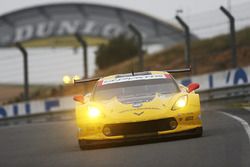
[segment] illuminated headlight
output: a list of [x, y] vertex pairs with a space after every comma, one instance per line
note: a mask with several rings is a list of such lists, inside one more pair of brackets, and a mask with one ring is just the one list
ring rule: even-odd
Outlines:
[[187, 98], [188, 100], [187, 95], [183, 96], [181, 96], [175, 103], [172, 108], [172, 110], [176, 110], [184, 107], [187, 105]]
[[101, 113], [99, 109], [96, 107], [88, 107], [88, 116], [91, 118], [95, 118], [100, 117]]

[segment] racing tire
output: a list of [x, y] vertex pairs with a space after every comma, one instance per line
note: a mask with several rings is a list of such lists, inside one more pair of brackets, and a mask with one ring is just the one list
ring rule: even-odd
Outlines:
[[194, 137], [202, 137], [203, 133], [203, 128], [201, 127], [199, 128], [197, 128], [194, 133]]
[[81, 150], [85, 150], [89, 148], [87, 145], [85, 140], [78, 140], [78, 143]]

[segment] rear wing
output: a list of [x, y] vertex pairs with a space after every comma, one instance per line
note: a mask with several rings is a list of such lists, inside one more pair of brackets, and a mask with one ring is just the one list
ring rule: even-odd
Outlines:
[[83, 83], [95, 81], [99, 80], [101, 77], [96, 77], [98, 78], [91, 78], [76, 80], [74, 80], [74, 84], [78, 84]]
[[187, 68], [177, 69], [167, 70], [163, 70], [167, 72], [170, 73], [178, 73], [187, 72], [191, 72], [192, 69], [191, 66]]
[[[90, 78], [77, 80], [74, 80], [74, 84], [78, 84], [90, 82], [96, 81], [100, 79], [102, 77], [98, 77], [94, 78]], [[191, 67], [187, 68], [177, 69], [168, 70], [164, 70], [165, 72], [172, 73], [178, 73], [187, 72], [191, 72]], [[135, 75], [134, 71], [133, 73], [132, 71], [132, 75]], [[139, 73], [141, 73], [140, 71]]]

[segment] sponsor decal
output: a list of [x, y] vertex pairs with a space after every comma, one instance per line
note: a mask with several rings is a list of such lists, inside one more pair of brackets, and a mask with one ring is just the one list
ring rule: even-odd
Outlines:
[[193, 76], [188, 78], [184, 78], [178, 81], [185, 86], [186, 86], [193, 82], [196, 82], [201, 83], [199, 84], [203, 86], [198, 90], [206, 90], [210, 89], [217, 88], [227, 87], [240, 85], [245, 84], [249, 84], [250, 82], [250, 66], [246, 66], [248, 67], [241, 68], [237, 68], [223, 71], [212, 73], [205, 74], [196, 76]]
[[131, 81], [144, 80], [159, 79], [165, 79], [167, 78], [168, 79], [172, 77], [169, 75], [159, 74], [155, 74], [153, 75], [147, 75], [133, 76], [118, 78], [108, 80], [104, 80], [102, 84], [103, 85], [117, 83]]
[[1, 37], [0, 40], [0, 45], [5, 45], [17, 42], [25, 41], [35, 39], [46, 38], [56, 36], [62, 36], [75, 34], [77, 32], [81, 34], [82, 35], [94, 36], [98, 36], [106, 38], [111, 38], [117, 36], [122, 33], [126, 31], [125, 30], [121, 25], [113, 23], [101, 24], [96, 21], [92, 20], [86, 20], [88, 21], [80, 20], [64, 20], [56, 21], [50, 20], [52, 21], [44, 22], [40, 22], [33, 24], [32, 23], [18, 26], [14, 28], [11, 32], [5, 34], [0, 32]]
[[145, 110], [143, 111], [148, 110], [160, 110], [160, 108], [152, 107], [146, 107], [144, 108], [136, 108], [125, 110], [119, 111], [119, 113], [129, 112], [133, 111], [137, 112], [138, 111]]
[[72, 97], [68, 97], [65, 101], [62, 97], [62, 99], [48, 99], [44, 100], [32, 101], [28, 103], [16, 103], [4, 106], [0, 106], [0, 119], [5, 118], [16, 117], [20, 116], [24, 116], [41, 113], [49, 112], [60, 111], [65, 110], [64, 107], [68, 108], [67, 105], [71, 106], [68, 109], [73, 108], [74, 104], [70, 102], [70, 103], [64, 102], [66, 101], [70, 101], [68, 100], [73, 98]]

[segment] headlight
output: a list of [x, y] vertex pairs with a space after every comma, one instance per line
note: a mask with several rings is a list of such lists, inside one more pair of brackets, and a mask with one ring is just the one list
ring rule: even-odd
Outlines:
[[188, 100], [187, 95], [183, 96], [181, 96], [175, 103], [172, 108], [172, 110], [176, 110], [184, 107], [187, 105], [187, 98]]
[[91, 118], [95, 118], [100, 117], [101, 113], [99, 109], [96, 107], [91, 107], [93, 106], [89, 107], [88, 108], [88, 116]]

